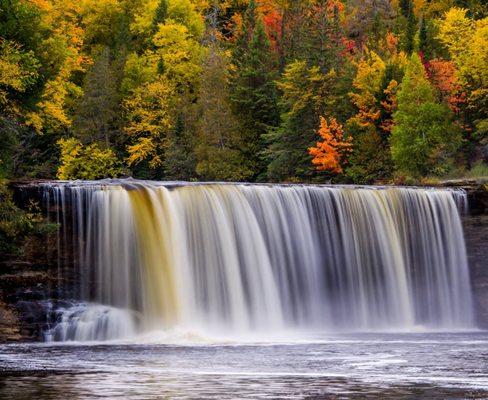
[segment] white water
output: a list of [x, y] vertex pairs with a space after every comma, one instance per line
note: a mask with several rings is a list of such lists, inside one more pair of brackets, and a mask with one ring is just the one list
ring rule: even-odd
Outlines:
[[124, 338], [133, 337], [136, 333], [136, 315], [127, 311], [107, 306], [97, 305], [75, 304], [68, 308], [60, 308], [56, 311], [58, 315], [58, 323], [51, 329], [47, 331], [45, 336], [47, 341], [66, 341], [70, 340], [79, 341], [92, 341], [109, 340], [113, 338]]
[[[72, 182], [44, 185], [45, 199], [56, 204], [58, 222], [72, 225], [72, 237], [62, 225], [58, 242], [71, 240], [77, 249], [78, 286], [64, 296], [105, 306], [91, 306], [84, 310], [61, 310], [56, 340], [99, 340], [119, 338], [129, 334], [171, 329], [231, 335], [280, 333], [292, 329], [318, 332], [384, 330], [408, 331], [422, 329], [448, 330], [472, 328], [471, 292], [459, 209], [465, 206], [465, 194], [461, 191], [400, 188], [204, 184], [168, 184], [127, 180], [90, 183]], [[92, 317], [89, 330], [76, 325]], [[101, 315], [110, 320], [110, 330], [100, 321]]]

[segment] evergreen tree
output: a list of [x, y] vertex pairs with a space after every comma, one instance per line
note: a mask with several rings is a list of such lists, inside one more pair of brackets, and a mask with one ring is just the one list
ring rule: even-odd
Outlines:
[[[301, 45], [301, 58], [288, 64], [278, 85], [281, 92], [280, 106], [281, 120], [279, 127], [272, 129], [267, 136], [268, 146], [266, 153], [269, 161], [268, 170], [268, 178], [275, 181], [286, 180], [309, 180], [316, 176], [308, 149], [315, 144], [315, 132], [320, 116], [337, 115], [338, 110], [333, 108], [344, 98], [344, 92], [348, 91], [349, 80], [344, 77], [350, 72], [344, 54], [344, 41], [340, 19], [344, 7], [341, 2], [333, 0], [322, 0], [310, 4], [305, 29], [306, 34]], [[339, 77], [337, 70], [344, 75]], [[339, 114], [344, 113], [341, 108]]]
[[193, 148], [194, 144], [194, 140], [191, 135], [192, 132], [189, 130], [185, 120], [185, 116], [182, 110], [178, 115], [176, 119], [174, 128], [168, 132], [166, 140], [167, 144], [163, 165], [164, 179], [173, 180], [185, 180], [187, 181], [195, 178], [195, 158]]
[[277, 75], [277, 64], [274, 56], [271, 51], [270, 44], [261, 18], [258, 14], [255, 3], [251, 0], [244, 17], [243, 29], [237, 40], [236, 47], [233, 53], [232, 62], [234, 66], [234, 72], [231, 77], [231, 100], [233, 109], [244, 131], [245, 138], [243, 151], [247, 159], [251, 161], [255, 172], [254, 177], [260, 179], [264, 178], [266, 166], [262, 156], [265, 145], [263, 136], [269, 128], [277, 125], [279, 117], [277, 105], [277, 96], [275, 82]]
[[279, 88], [282, 92], [280, 106], [282, 110], [281, 123], [277, 128], [272, 129], [266, 137], [269, 144], [266, 153], [269, 162], [268, 169], [268, 179], [273, 181], [294, 180], [306, 180], [311, 178], [314, 174], [308, 149], [316, 143], [316, 129], [320, 115], [331, 115], [335, 104], [335, 81], [338, 77], [334, 71], [324, 75], [317, 66], [308, 68], [306, 61], [295, 61], [287, 66], [281, 79], [278, 84]]
[[155, 12], [154, 17], [152, 23], [152, 32], [155, 33], [157, 32], [159, 24], [164, 22], [168, 16], [168, 0], [160, 0]]
[[319, 0], [311, 5], [309, 12], [309, 17], [306, 22], [306, 27], [305, 36], [302, 40], [302, 46], [303, 52], [300, 56], [301, 59], [306, 59], [310, 65], [314, 65], [319, 66], [321, 72], [326, 73], [334, 68], [337, 70], [342, 66], [344, 48], [343, 41], [344, 37], [340, 21], [341, 15], [344, 9], [344, 5], [339, 1], [335, 0]]
[[427, 40], [428, 40], [427, 24], [426, 23], [425, 18], [421, 18], [419, 22], [418, 44], [418, 48], [421, 53], [425, 56], [429, 57], [429, 54], [427, 54], [428, 44]]
[[117, 130], [116, 122], [120, 114], [117, 78], [111, 64], [109, 49], [105, 47], [94, 64], [87, 73], [83, 89], [84, 93], [78, 104], [75, 115], [73, 128], [76, 136], [80, 138], [85, 142], [90, 142], [94, 141], [103, 144], [106, 148], [114, 143], [114, 137]]
[[196, 171], [201, 179], [205, 180], [230, 181], [240, 181], [248, 179], [253, 173], [251, 161], [246, 158], [242, 150], [245, 146], [245, 138], [238, 121], [232, 112], [229, 99], [229, 93], [227, 82], [228, 61], [223, 53], [215, 43], [209, 48], [209, 53], [204, 61], [202, 81], [199, 96], [199, 115], [197, 127], [197, 145], [195, 150], [197, 161]]

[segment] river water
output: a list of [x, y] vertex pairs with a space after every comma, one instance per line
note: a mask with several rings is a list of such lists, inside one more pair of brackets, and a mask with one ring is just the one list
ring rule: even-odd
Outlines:
[[[0, 399], [284, 399], [347, 399], [351, 398], [390, 399], [410, 399], [414, 398], [443, 399], [488, 398], [488, 332], [467, 333], [351, 334], [302, 338], [298, 335], [287, 334], [288, 341], [212, 341], [182, 333], [172, 342], [169, 337], [147, 336], [139, 344], [128, 342], [77, 344], [16, 344], [0, 346]], [[157, 344], [159, 340], [170, 344]]]

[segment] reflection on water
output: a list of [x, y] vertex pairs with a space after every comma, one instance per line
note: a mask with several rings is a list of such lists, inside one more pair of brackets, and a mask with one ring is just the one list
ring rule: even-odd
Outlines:
[[106, 398], [150, 399], [169, 398], [174, 399], [297, 398], [321, 398], [325, 399], [360, 398], [382, 399], [387, 398], [436, 398], [441, 399], [488, 398], [488, 332], [478, 332], [467, 334], [382, 334], [346, 335], [307, 342], [264, 344], [164, 345], [146, 344], [78, 345], [57, 346], [34, 344], [0, 346], [0, 399], [83, 399]]

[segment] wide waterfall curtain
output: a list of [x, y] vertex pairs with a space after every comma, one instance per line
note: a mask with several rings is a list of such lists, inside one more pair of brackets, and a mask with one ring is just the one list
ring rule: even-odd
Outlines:
[[60, 223], [59, 241], [71, 241], [76, 249], [73, 253], [79, 278], [74, 286], [65, 290], [64, 297], [79, 301], [76, 310], [66, 310], [63, 316], [63, 336], [69, 328], [76, 334], [78, 320], [92, 320], [89, 336], [97, 338], [97, 328], [107, 337], [107, 328], [117, 332], [117, 321], [125, 318], [126, 331], [166, 329], [176, 326], [234, 332], [294, 329], [321, 331], [409, 330], [419, 328], [442, 329], [464, 328], [472, 326], [471, 294], [464, 242], [459, 211], [465, 199], [464, 192], [435, 189], [347, 187], [293, 185], [289, 186], [222, 184], [173, 185], [129, 180], [86, 184], [76, 182], [43, 186], [45, 200], [57, 203], [56, 221]]

